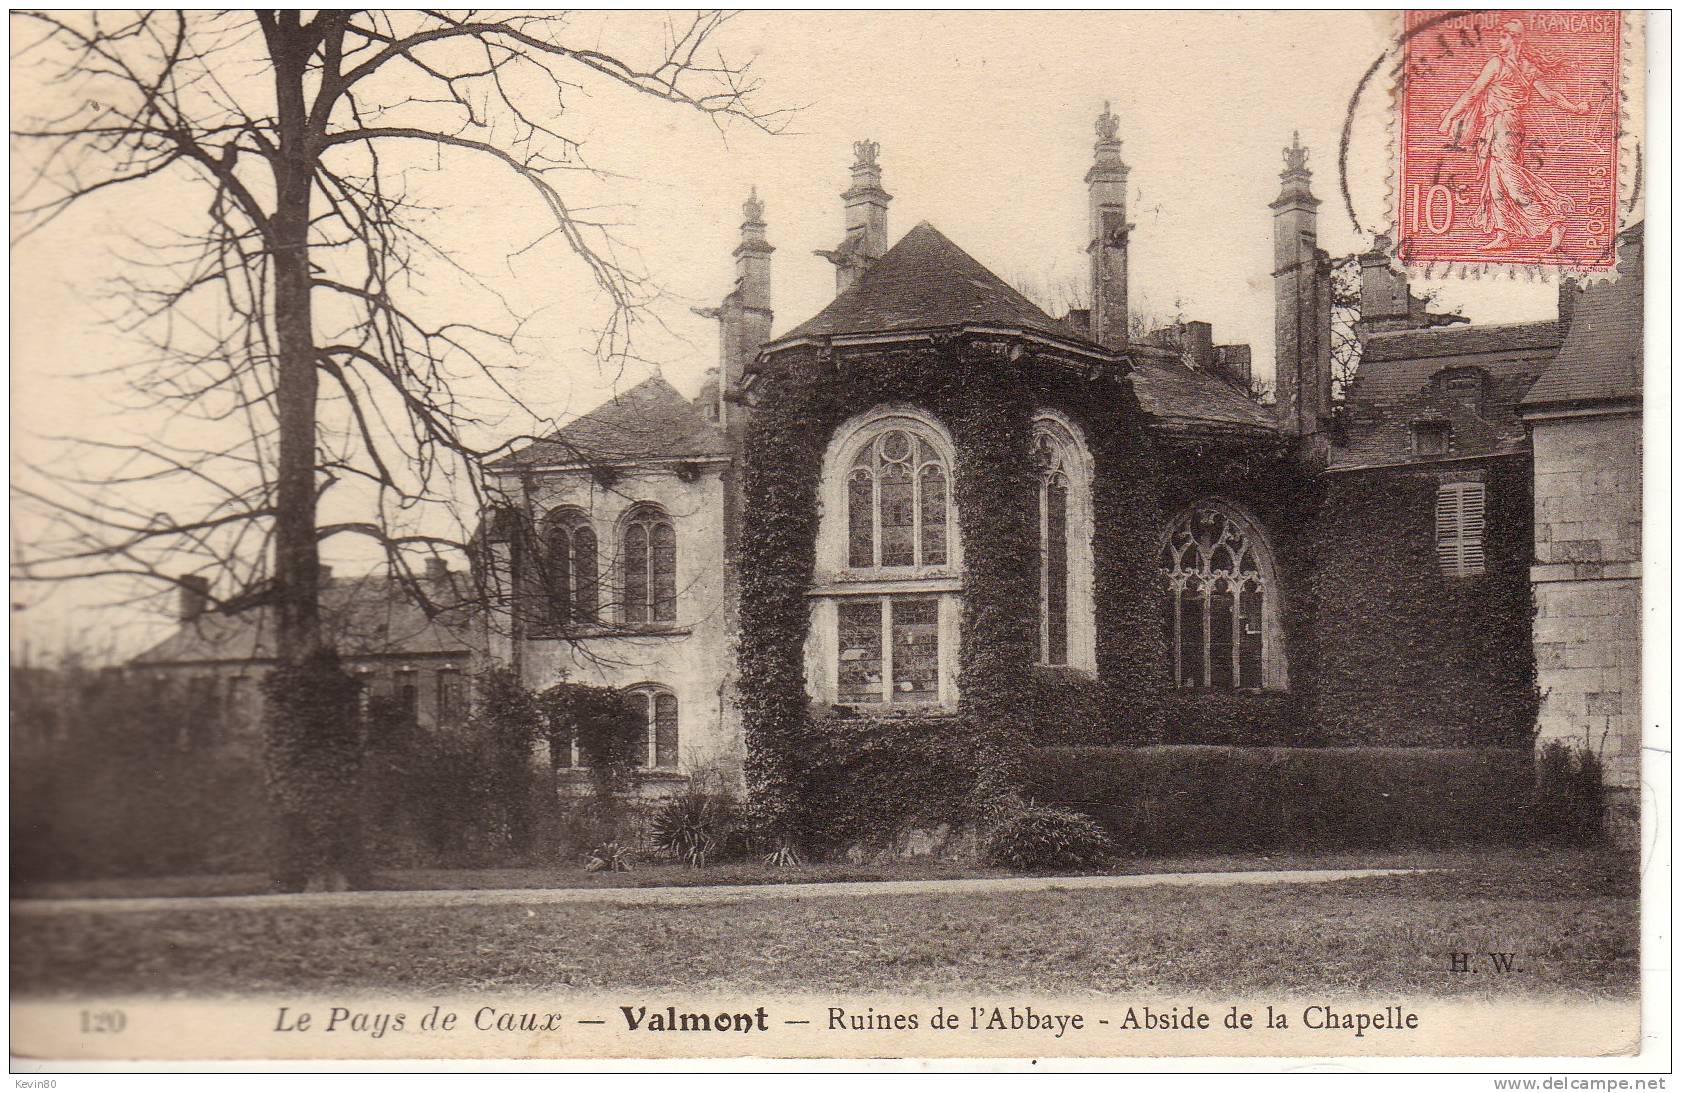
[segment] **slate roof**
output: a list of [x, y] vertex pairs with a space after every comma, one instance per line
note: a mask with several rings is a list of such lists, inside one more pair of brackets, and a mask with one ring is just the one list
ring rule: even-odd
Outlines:
[[[472, 607], [460, 607], [430, 619], [399, 583], [383, 574], [327, 581], [321, 592], [321, 609], [324, 631], [343, 657], [448, 654], [467, 656], [473, 649]], [[134, 666], [146, 666], [271, 660], [275, 655], [273, 612], [267, 607], [230, 615], [207, 612], [132, 661]], [[458, 573], [449, 575], [449, 584], [429, 596], [440, 604], [471, 599], [471, 577]]]
[[[1345, 443], [1332, 448], [1332, 469], [1348, 470], [1484, 456], [1504, 456], [1528, 451], [1528, 440], [1516, 406], [1558, 352], [1561, 336], [1557, 322], [1538, 322], [1445, 327], [1374, 334], [1367, 341], [1356, 376], [1347, 393]], [[1487, 377], [1480, 401], [1455, 396], [1435, 382], [1440, 372], [1475, 367]], [[1450, 449], [1438, 457], [1414, 453], [1413, 425], [1420, 422], [1438, 422], [1450, 428]]]
[[1615, 281], [1587, 286], [1575, 307], [1567, 335], [1559, 352], [1522, 401], [1523, 410], [1640, 399], [1642, 393], [1643, 339], [1643, 275], [1638, 267]]
[[[1127, 353], [1133, 366], [1128, 378], [1143, 411], [1165, 427], [1277, 434], [1279, 426], [1271, 410], [1251, 399], [1223, 377], [1186, 366], [1181, 355], [1167, 349], [1135, 342]], [[1089, 329], [1090, 313], [1088, 309], [1072, 309], [1060, 322], [1083, 338]]]
[[1363, 369], [1366, 362], [1372, 363], [1488, 353], [1506, 353], [1556, 349], [1560, 341], [1558, 324], [1548, 321], [1437, 327], [1426, 329], [1375, 333], [1368, 338], [1361, 359]]
[[767, 349], [802, 338], [944, 329], [966, 325], [996, 325], [1076, 341], [1089, 341], [1073, 334], [928, 223], [923, 221], [914, 227], [821, 312], [771, 342]]
[[1278, 433], [1277, 422], [1268, 408], [1257, 403], [1222, 378], [1193, 370], [1176, 361], [1143, 356], [1136, 351], [1132, 354], [1133, 368], [1129, 380], [1144, 412], [1161, 424], [1171, 427], [1198, 427], [1249, 432]]
[[704, 418], [699, 410], [662, 378], [657, 375], [612, 398], [558, 430], [553, 436], [531, 443], [488, 464], [491, 469], [509, 469], [522, 466], [581, 464], [718, 456], [728, 454], [724, 433]]

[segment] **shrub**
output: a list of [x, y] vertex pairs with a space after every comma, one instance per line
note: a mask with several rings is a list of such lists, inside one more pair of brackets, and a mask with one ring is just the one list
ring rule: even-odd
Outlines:
[[1099, 825], [1090, 817], [1066, 808], [1030, 804], [1001, 821], [991, 832], [985, 848], [985, 857], [988, 864], [1033, 871], [1094, 869], [1107, 864], [1114, 856], [1114, 846]]
[[1135, 748], [1043, 748], [1036, 755], [1030, 792], [1039, 800], [1079, 810], [1093, 817], [1123, 851], [1134, 853], [1430, 845], [1520, 838], [1525, 833], [1533, 773], [1528, 749], [1324, 748], [1185, 746]]
[[1561, 740], [1553, 740], [1543, 745], [1536, 758], [1536, 773], [1532, 811], [1532, 833], [1539, 839], [1573, 845], [1585, 845], [1603, 838], [1604, 787], [1602, 762], [1592, 750]]
[[741, 849], [740, 812], [733, 798], [727, 795], [698, 792], [689, 792], [673, 798], [661, 805], [652, 821], [651, 834], [652, 847], [659, 853], [697, 868], [705, 866], [709, 861], [724, 860], [737, 855]]

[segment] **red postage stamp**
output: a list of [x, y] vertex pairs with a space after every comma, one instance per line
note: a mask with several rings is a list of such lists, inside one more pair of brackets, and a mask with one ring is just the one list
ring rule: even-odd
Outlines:
[[1621, 14], [1616, 11], [1407, 11], [1400, 102], [1398, 200], [1399, 256], [1408, 264], [1459, 263], [1548, 266], [1588, 270], [1612, 267], [1617, 223]]

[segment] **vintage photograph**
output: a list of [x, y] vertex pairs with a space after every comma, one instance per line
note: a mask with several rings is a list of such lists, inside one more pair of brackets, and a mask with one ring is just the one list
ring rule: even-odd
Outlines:
[[[13, 1072], [253, 1061], [972, 1060], [1128, 1069], [1158, 1058], [1432, 1060], [1547, 1057], [1631, 1072], [1668, 1071], [1668, 1020], [1641, 993], [1669, 983], [1669, 682], [1667, 593], [1642, 567], [1669, 550], [1642, 493], [1668, 483], [1668, 378], [1646, 413], [1646, 209], [1669, 211], [1666, 120], [1651, 123], [1649, 16], [1621, 11], [14, 11], [9, 13], [11, 212], [10, 1022]], [[1651, 242], [1667, 362], [1668, 221]]]

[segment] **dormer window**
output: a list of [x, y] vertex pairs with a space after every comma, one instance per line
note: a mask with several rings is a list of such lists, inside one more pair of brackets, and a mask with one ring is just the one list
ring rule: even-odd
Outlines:
[[1412, 423], [1413, 454], [1420, 456], [1437, 456], [1447, 454], [1451, 435], [1451, 426], [1445, 421], [1420, 421]]
[[1483, 404], [1487, 388], [1487, 375], [1479, 368], [1461, 368], [1441, 371], [1437, 376], [1437, 387], [1440, 393], [1480, 415], [1483, 411]]

